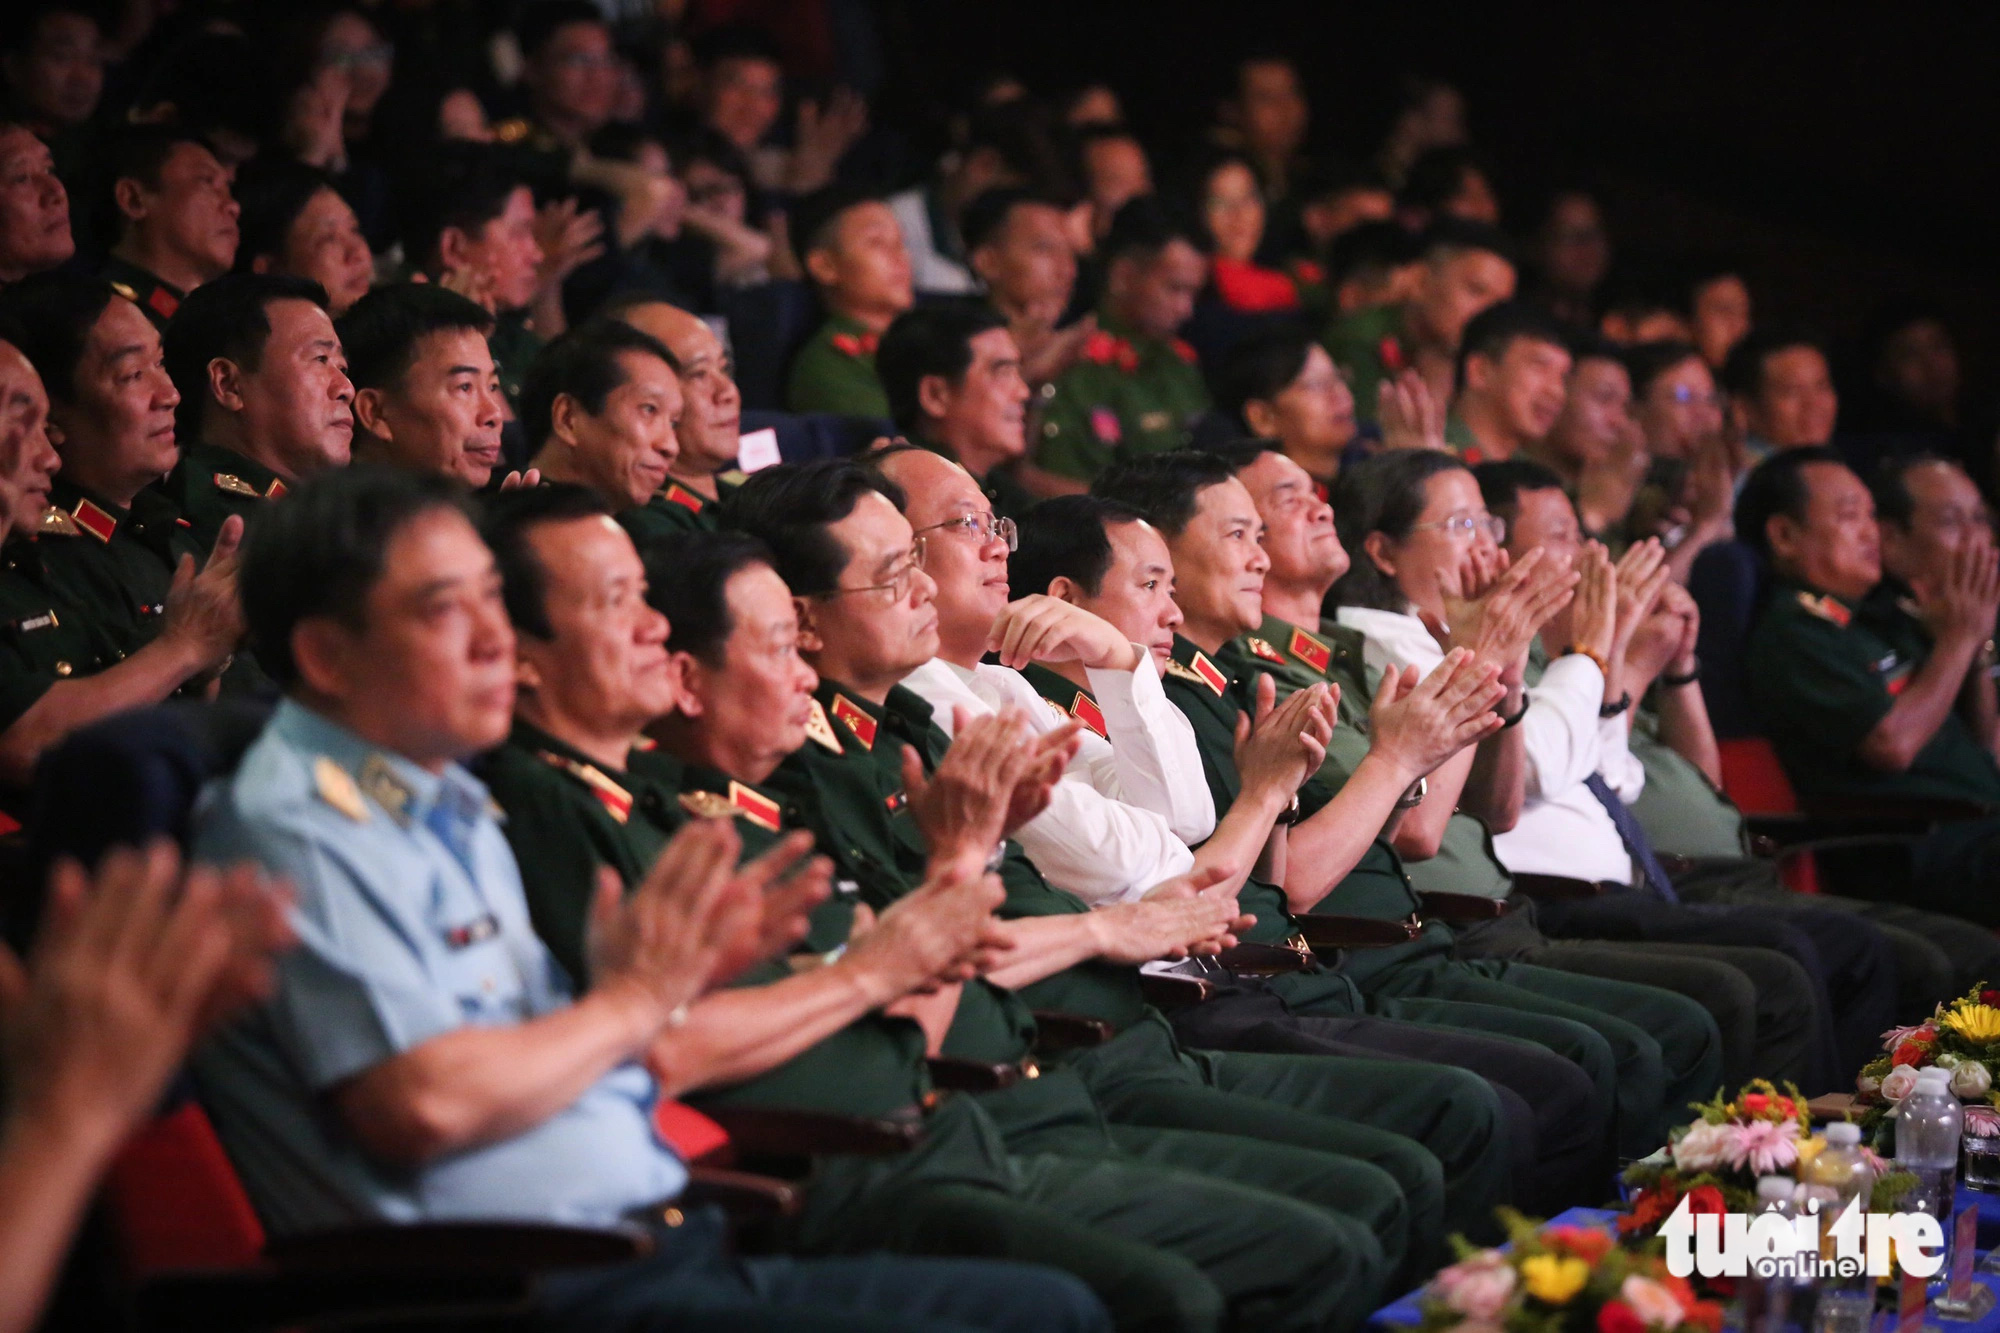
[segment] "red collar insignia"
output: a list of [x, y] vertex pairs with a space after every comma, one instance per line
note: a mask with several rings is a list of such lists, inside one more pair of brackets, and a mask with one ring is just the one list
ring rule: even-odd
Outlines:
[[1117, 444], [1122, 437], [1122, 426], [1116, 413], [1108, 407], [1098, 406], [1092, 408], [1089, 414], [1090, 427], [1098, 442], [1108, 446]]
[[830, 342], [838, 350], [849, 357], [871, 356], [875, 354], [879, 343], [879, 336], [871, 331], [858, 334], [838, 333], [831, 335]]
[[264, 493], [264, 499], [275, 500], [281, 498], [286, 494], [288, 489], [282, 479], [274, 478]]
[[171, 319], [177, 312], [180, 300], [163, 287], [157, 286], [147, 295], [146, 304], [164, 319]]
[[699, 513], [705, 505], [703, 499], [676, 483], [670, 483], [663, 495], [667, 501], [687, 509], [692, 512]]
[[585, 784], [606, 808], [616, 822], [623, 824], [628, 821], [634, 800], [628, 791], [595, 766], [583, 763], [546, 751], [541, 751], [537, 753], [544, 762], [569, 774]]
[[1281, 665], [1285, 664], [1286, 659], [1268, 641], [1256, 636], [1246, 636], [1246, 643], [1252, 653], [1261, 659]]
[[84, 499], [71, 514], [78, 526], [102, 543], [108, 544], [117, 529], [118, 521], [113, 515], [92, 501]]
[[1324, 673], [1330, 663], [1331, 653], [1329, 646], [1299, 628], [1294, 628], [1287, 647], [1291, 653], [1316, 671]]
[[871, 750], [875, 741], [878, 724], [866, 711], [842, 694], [836, 694], [831, 711], [835, 719], [839, 720], [866, 748]]
[[1185, 362], [1191, 365], [1198, 364], [1199, 357], [1195, 347], [1183, 340], [1176, 338], [1171, 343], [1173, 351]]
[[1197, 650], [1192, 659], [1189, 667], [1219, 696], [1224, 694], [1227, 684], [1227, 676], [1203, 653]]
[[1830, 596], [1817, 596], [1802, 590], [1798, 594], [1799, 603], [1805, 611], [1844, 629], [1851, 622], [1851, 613], [1842, 603]]
[[751, 822], [772, 832], [778, 832], [781, 828], [781, 808], [778, 803], [742, 783], [732, 780], [729, 787], [729, 799], [732, 806]]
[[1385, 335], [1380, 341], [1377, 348], [1378, 356], [1385, 370], [1392, 374], [1399, 373], [1406, 368], [1408, 364], [1398, 339], [1393, 335]]
[[1106, 721], [1099, 705], [1086, 693], [1079, 691], [1072, 704], [1070, 714], [1082, 722], [1086, 726], [1101, 737], [1108, 740], [1108, 731]]

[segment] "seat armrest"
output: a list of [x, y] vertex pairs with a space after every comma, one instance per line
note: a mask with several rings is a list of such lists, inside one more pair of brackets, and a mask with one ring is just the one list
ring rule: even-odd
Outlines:
[[1781, 850], [1798, 844], [1823, 842], [1857, 836], [1917, 838], [1929, 832], [1936, 821], [1895, 812], [1856, 813], [1844, 815], [1822, 814], [1786, 814], [1745, 816], [1746, 827], [1754, 839], [1768, 840]]
[[1604, 891], [1603, 885], [1593, 881], [1550, 875], [1515, 873], [1512, 877], [1514, 889], [1527, 897], [1540, 900], [1563, 901], [1601, 896]]
[[676, 1204], [684, 1206], [716, 1205], [736, 1221], [795, 1217], [803, 1207], [804, 1191], [797, 1183], [770, 1176], [705, 1165], [691, 1165], [689, 1169], [689, 1184]]
[[522, 1222], [455, 1222], [443, 1223], [366, 1225], [273, 1238], [266, 1244], [265, 1258], [281, 1268], [395, 1271], [401, 1269], [471, 1272], [494, 1269], [516, 1272], [628, 1262], [650, 1251], [651, 1239], [638, 1229], [571, 1227]]
[[1294, 949], [1257, 942], [1244, 942], [1223, 951], [1215, 956], [1215, 961], [1231, 973], [1253, 976], [1272, 976], [1302, 970], [1309, 962]]
[[1496, 919], [1507, 914], [1511, 909], [1510, 901], [1478, 895], [1428, 891], [1418, 893], [1419, 909], [1423, 916], [1451, 923], [1467, 923]]
[[927, 1060], [932, 1083], [940, 1088], [973, 1093], [1001, 1090], [1012, 1086], [1020, 1080], [1023, 1072], [1019, 1064], [1000, 1062], [991, 1063], [952, 1057], [934, 1056]]
[[728, 1133], [735, 1159], [792, 1158], [826, 1155], [888, 1156], [908, 1151], [923, 1138], [922, 1112], [914, 1106], [887, 1116], [861, 1117], [787, 1108], [723, 1103], [703, 1105], [700, 1109]]
[[1416, 938], [1420, 931], [1409, 922], [1365, 917], [1325, 915], [1306, 913], [1294, 917], [1295, 928], [1315, 952], [1361, 948], [1385, 947], [1406, 943]]
[[1142, 971], [1139, 978], [1141, 994], [1148, 1003], [1159, 1009], [1166, 1010], [1207, 1001], [1216, 994], [1217, 988], [1213, 983], [1197, 977], [1147, 972]]
[[1838, 817], [1895, 818], [1928, 824], [1988, 817], [1996, 812], [1993, 807], [1976, 802], [1934, 798], [1912, 798], [1888, 796], [1851, 797], [1821, 796], [1800, 801], [1806, 814]]
[[186, 1330], [223, 1333], [336, 1326], [345, 1329], [367, 1329], [377, 1316], [384, 1325], [407, 1331], [424, 1327], [433, 1319], [439, 1329], [525, 1330], [532, 1327], [530, 1299], [535, 1279], [531, 1273], [488, 1268], [474, 1272], [413, 1268], [378, 1270], [261, 1266], [242, 1269], [161, 1272], [142, 1281], [132, 1295], [132, 1326], [141, 1333], [182, 1333]]
[[1040, 1050], [1055, 1051], [1096, 1047], [1110, 1041], [1115, 1034], [1112, 1025], [1101, 1020], [1063, 1012], [1038, 1010], [1033, 1013], [1037, 1027], [1036, 1047]]

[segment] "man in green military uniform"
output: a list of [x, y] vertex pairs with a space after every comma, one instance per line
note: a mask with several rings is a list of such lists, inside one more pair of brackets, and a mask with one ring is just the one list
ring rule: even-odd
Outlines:
[[[931, 705], [897, 683], [931, 657], [937, 644], [928, 577], [917, 567], [910, 527], [881, 490], [890, 485], [846, 462], [759, 472], [748, 481], [732, 507], [737, 521], [772, 543], [804, 606], [801, 646], [823, 676], [817, 696], [829, 721], [832, 744], [809, 745], [785, 761], [772, 782], [822, 824], [822, 846], [877, 904], [893, 900], [951, 831], [935, 827], [943, 807], [916, 767], [936, 769], [950, 742], [931, 722]], [[1109, 917], [1048, 884], [1011, 840], [1000, 848], [999, 863], [1021, 948], [992, 979], [1035, 1005], [1097, 1018], [1119, 1031], [1114, 1041], [1067, 1058], [1115, 1123], [1205, 1129], [1361, 1157], [1392, 1172], [1409, 1202], [1413, 1238], [1439, 1234], [1419, 1219], [1437, 1215], [1445, 1199], [1435, 1157], [1396, 1135], [1343, 1120], [1351, 1101], [1339, 1061], [1303, 1057], [1182, 1053], [1141, 994], [1132, 964], [1174, 951], [1182, 910], [1209, 909], [1166, 896], [1127, 906]], [[1482, 1106], [1463, 1103], [1436, 1131], [1454, 1158], [1478, 1162], [1495, 1132], [1499, 1112], [1490, 1089], [1469, 1080], [1461, 1094], [1477, 1093]], [[1067, 745], [1068, 728], [1058, 728], [1040, 743]], [[1234, 899], [1213, 905], [1234, 917]]]
[[1357, 421], [1377, 422], [1382, 383], [1412, 369], [1423, 377], [1437, 403], [1451, 401], [1459, 342], [1468, 322], [1481, 311], [1514, 295], [1516, 277], [1507, 240], [1493, 228], [1447, 219], [1433, 224], [1423, 246], [1423, 263], [1416, 293], [1400, 304], [1367, 308], [1336, 318], [1323, 336], [1322, 343], [1352, 384]]
[[[1345, 970], [1367, 996], [1371, 1012], [1462, 1025], [1538, 1041], [1590, 1068], [1604, 1098], [1618, 1098], [1620, 1143], [1627, 1152], [1644, 1153], [1686, 1102], [1712, 1088], [1719, 1072], [1720, 1040], [1713, 1024], [1693, 1004], [1663, 992], [1512, 963], [1455, 961], [1450, 929], [1433, 920], [1404, 944], [1351, 956]], [[1270, 562], [1255, 538], [1262, 525], [1255, 504], [1227, 461], [1211, 455], [1183, 453], [1126, 465], [1102, 479], [1102, 491], [1148, 513], [1167, 539], [1176, 579], [1174, 598], [1186, 621], [1175, 642], [1168, 694], [1193, 721], [1220, 810], [1235, 798], [1234, 722], [1261, 658], [1224, 650], [1263, 620], [1262, 583]], [[1323, 788], [1290, 831], [1285, 892], [1295, 913], [1317, 910], [1413, 921], [1420, 904], [1387, 838], [1396, 809], [1413, 809], [1423, 798], [1415, 779], [1391, 761], [1383, 708], [1412, 683], [1414, 672], [1395, 691], [1381, 690], [1371, 711], [1369, 751], [1334, 799]], [[1488, 710], [1501, 693], [1493, 663], [1474, 668], [1466, 652], [1416, 686], [1417, 692], [1454, 689], [1456, 677], [1477, 670], [1480, 718], [1455, 717], [1440, 753], [1447, 756], [1502, 725]]]
[[428, 282], [376, 287], [335, 322], [354, 392], [353, 460], [375, 462], [454, 477], [476, 491], [487, 487], [501, 467], [507, 403], [487, 338], [495, 323], [490, 313], [470, 299]]
[[246, 273], [222, 276], [187, 298], [164, 340], [164, 364], [180, 396], [174, 433], [183, 444], [182, 458], [163, 485], [197, 550], [206, 554], [229, 515], [252, 523], [259, 507], [311, 472], [348, 463], [354, 428], [351, 406], [353, 387], [345, 372], [342, 349], [318, 284], [305, 279]]
[[231, 174], [204, 141], [188, 132], [160, 125], [136, 125], [123, 128], [109, 146], [106, 174], [118, 230], [103, 269], [103, 277], [162, 331], [191, 291], [231, 270], [238, 242], [238, 207], [231, 194]]
[[828, 319], [794, 355], [787, 377], [784, 402], [789, 411], [887, 419], [891, 407], [875, 374], [876, 347], [890, 324], [913, 304], [911, 267], [893, 211], [878, 196], [834, 185], [798, 201], [790, 214], [794, 241], [802, 266], [816, 287]]
[[1026, 452], [1025, 407], [1031, 394], [1022, 375], [1021, 354], [1004, 320], [988, 306], [970, 299], [926, 305], [900, 315], [882, 339], [877, 367], [897, 428], [911, 441], [961, 466], [979, 485], [997, 515], [1017, 519], [1035, 499], [1014, 476], [1014, 467]]
[[1466, 324], [1456, 359], [1456, 390], [1445, 438], [1469, 463], [1501, 461], [1527, 452], [1546, 438], [1565, 408], [1571, 359], [1562, 327], [1535, 305], [1510, 299], [1486, 309]]
[[189, 679], [208, 674], [227, 655], [238, 633], [230, 561], [170, 596], [163, 634], [135, 652], [125, 653], [94, 622], [87, 605], [74, 600], [47, 576], [43, 554], [57, 545], [88, 539], [72, 517], [48, 505], [51, 483], [61, 463], [47, 435], [48, 401], [39, 376], [19, 346], [28, 338], [0, 316], [0, 823], [19, 818], [23, 793], [41, 753], [75, 729], [116, 712], [160, 701]]
[[[1745, 650], [1751, 700], [1801, 797], [1871, 801], [1924, 800], [2000, 805], [2000, 765], [1995, 762], [1991, 713], [1978, 720], [1979, 681], [1992, 659], [1993, 622], [2000, 591], [1990, 536], [1965, 540], [1905, 593], [1882, 579], [1881, 543], [1869, 492], [1833, 450], [1805, 448], [1779, 451], [1752, 471], [1737, 504], [1737, 531], [1769, 557], [1775, 582]], [[2000, 925], [1990, 888], [2000, 881], [2000, 819], [1989, 816], [1948, 822], [1919, 842], [1906, 902]]]
[[661, 520], [648, 508], [668, 483], [668, 469], [679, 448], [674, 426], [684, 409], [677, 364], [665, 347], [633, 326], [616, 320], [596, 320], [563, 334], [538, 357], [522, 395], [521, 425], [534, 450], [533, 464], [543, 482], [584, 484], [638, 533], [658, 531]]
[[1082, 490], [1112, 461], [1186, 446], [1194, 420], [1210, 403], [1193, 349], [1174, 335], [1187, 320], [1207, 276], [1209, 240], [1197, 222], [1175, 214], [1152, 196], [1142, 196], [1120, 208], [1102, 248], [1107, 280], [1096, 333], [1085, 342], [1081, 360], [1043, 389], [1033, 461], [1045, 491]]
[[688, 312], [661, 301], [645, 300], [614, 309], [612, 316], [656, 339], [674, 355], [684, 405], [674, 430], [679, 449], [668, 465], [668, 482], [642, 507], [622, 513], [619, 519], [643, 551], [652, 541], [676, 532], [719, 532], [719, 505], [736, 486], [726, 474], [736, 466], [741, 436], [741, 397], [732, 376], [727, 352], [709, 324]]
[[[672, 603], [694, 647], [670, 662], [663, 643], [669, 623], [643, 601], [643, 570], [633, 548], [588, 492], [556, 485], [504, 499], [487, 529], [504, 574], [523, 684], [513, 736], [483, 767], [506, 810], [538, 929], [577, 975], [585, 975], [581, 935], [601, 864], [632, 888], [686, 817], [733, 816], [747, 849], [773, 845], [798, 811], [756, 784], [813, 725], [811, 678], [781, 634], [792, 613], [788, 592], [747, 540], [670, 544]], [[1060, 1263], [1097, 1284], [1129, 1323], [1201, 1330], [1253, 1314], [1277, 1328], [1352, 1328], [1383, 1281], [1381, 1250], [1360, 1224], [1315, 1206], [1327, 1189], [1315, 1171], [1348, 1170], [1295, 1150], [1265, 1150], [1269, 1182], [1294, 1198], [1212, 1180], [1184, 1164], [1214, 1151], [1200, 1134], [1165, 1131], [1115, 1142], [1073, 1077], [1053, 1068], [1006, 1091], [949, 1100], [928, 1119], [926, 1140], [908, 1155], [885, 1160], [821, 1159], [800, 1237], [812, 1249], [968, 1249]], [[872, 920], [837, 901], [821, 905], [805, 955], [761, 969], [690, 1009], [679, 1044], [715, 1052], [700, 1068], [683, 1059], [660, 1074], [678, 1088], [720, 1084], [723, 1099], [868, 1115], [895, 1114], [934, 1100], [922, 1057], [968, 1010], [960, 992], [982, 997], [994, 1037], [1018, 1043], [1026, 1017], [1007, 1018], [1007, 998], [963, 970], [990, 938], [997, 888], [981, 886], [978, 866], [944, 860], [923, 885]], [[660, 725], [674, 753], [635, 752], [639, 724], [674, 710]], [[979, 822], [998, 827], [1006, 794], [992, 791]], [[779, 893], [823, 893], [824, 878]], [[1229, 1161], [1247, 1171], [1246, 1153], [1234, 1144]]]

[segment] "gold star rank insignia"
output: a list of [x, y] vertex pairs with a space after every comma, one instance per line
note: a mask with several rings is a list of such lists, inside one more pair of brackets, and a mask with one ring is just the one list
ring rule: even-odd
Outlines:
[[809, 738], [834, 754], [843, 753], [843, 747], [832, 727], [821, 704], [816, 699], [811, 701], [811, 709], [806, 728], [806, 733]]
[[37, 526], [37, 533], [45, 535], [78, 536], [82, 535], [82, 529], [66, 511], [54, 506], [49, 506], [44, 512]]
[[225, 493], [254, 499], [259, 497], [257, 490], [247, 482], [232, 474], [218, 473], [212, 478], [215, 488]]
[[836, 694], [832, 708], [833, 717], [841, 722], [867, 749], [872, 750], [877, 732], [877, 722], [860, 707], [844, 695]]
[[728, 819], [736, 813], [728, 798], [720, 794], [703, 790], [692, 790], [680, 793], [677, 799], [682, 807], [697, 818], [710, 819]]
[[1189, 664], [1170, 661], [1166, 669], [1169, 675], [1203, 685], [1218, 696], [1224, 695], [1228, 678], [1201, 651], [1196, 651]]
[[1289, 652], [1316, 671], [1324, 673], [1331, 661], [1331, 650], [1328, 645], [1301, 629], [1294, 628], [1288, 644]]

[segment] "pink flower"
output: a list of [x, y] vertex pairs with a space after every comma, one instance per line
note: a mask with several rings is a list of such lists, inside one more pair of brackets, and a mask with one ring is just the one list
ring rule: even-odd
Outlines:
[[1448, 1307], [1476, 1321], [1496, 1321], [1514, 1292], [1516, 1275], [1506, 1256], [1495, 1250], [1485, 1250], [1439, 1272], [1433, 1282], [1433, 1291]]
[[1968, 1136], [1989, 1137], [2000, 1135], [2000, 1112], [1987, 1105], [1968, 1104], [1963, 1109], [1963, 1123], [1965, 1132]]
[[1792, 1166], [1798, 1159], [1798, 1126], [1796, 1121], [1756, 1121], [1743, 1127], [1739, 1145], [1742, 1156], [1731, 1164], [1740, 1167], [1746, 1162], [1754, 1175], [1761, 1176]]
[[1887, 1100], [1898, 1103], [1910, 1095], [1917, 1083], [1918, 1071], [1913, 1065], [1897, 1065], [1883, 1078], [1879, 1093]]
[[1626, 1278], [1620, 1288], [1620, 1296], [1648, 1327], [1671, 1330], [1680, 1324], [1683, 1315], [1681, 1304], [1670, 1290], [1662, 1284], [1634, 1274]]

